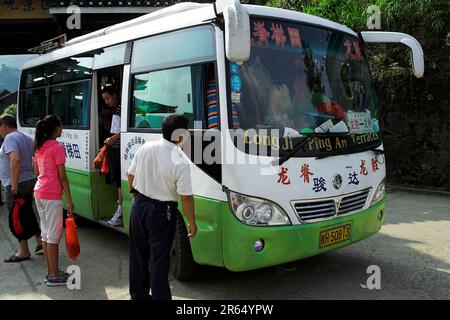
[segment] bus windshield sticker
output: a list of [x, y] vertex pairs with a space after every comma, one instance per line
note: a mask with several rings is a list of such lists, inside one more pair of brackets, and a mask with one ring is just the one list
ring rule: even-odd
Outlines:
[[346, 115], [347, 119], [347, 122], [350, 128], [350, 132], [353, 133], [368, 133], [373, 132], [372, 125], [372, 120], [370, 114], [370, 112], [356, 112], [348, 111]]

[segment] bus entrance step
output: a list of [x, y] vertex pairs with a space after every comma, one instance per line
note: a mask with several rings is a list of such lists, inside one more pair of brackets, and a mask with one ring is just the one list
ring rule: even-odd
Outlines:
[[113, 226], [107, 223], [108, 219], [100, 219], [96, 222], [104, 226], [109, 228], [120, 232], [126, 234], [125, 230], [123, 226]]

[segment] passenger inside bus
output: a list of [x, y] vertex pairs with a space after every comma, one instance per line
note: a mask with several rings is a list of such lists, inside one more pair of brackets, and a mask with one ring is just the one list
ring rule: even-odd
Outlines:
[[120, 75], [113, 72], [115, 70], [109, 70], [103, 73], [99, 73], [99, 90], [98, 94], [99, 98], [98, 104], [99, 124], [99, 146], [102, 147], [104, 140], [110, 136], [112, 113], [113, 110], [107, 106], [102, 96], [102, 90], [107, 86], [113, 86], [119, 90], [120, 86]]
[[104, 123], [110, 123], [109, 137], [104, 140], [104, 143], [107, 147], [107, 154], [109, 169], [108, 175], [110, 180], [114, 185], [116, 187], [118, 196], [117, 205], [117, 209], [112, 217], [107, 223], [113, 226], [120, 226], [122, 223], [122, 202], [121, 179], [120, 150], [120, 122], [121, 110], [119, 89], [113, 85], [106, 85], [102, 90], [102, 98], [107, 106], [111, 111], [111, 120], [107, 119], [109, 121]]

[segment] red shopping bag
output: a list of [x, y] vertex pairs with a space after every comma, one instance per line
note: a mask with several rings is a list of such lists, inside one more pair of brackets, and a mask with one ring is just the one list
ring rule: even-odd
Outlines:
[[99, 153], [93, 162], [93, 167], [97, 169], [100, 169], [101, 173], [105, 175], [109, 173], [109, 169], [107, 155], [107, 147], [105, 144], [101, 149]]
[[19, 196], [15, 196], [13, 203], [8, 216], [10, 230], [15, 237], [20, 240], [27, 240], [36, 235], [40, 233], [39, 223], [38, 222], [30, 200], [26, 201], [25, 197]]
[[101, 168], [101, 172], [102, 174], [107, 175], [109, 172], [109, 168], [108, 159], [106, 155], [107, 154], [105, 151], [105, 155], [102, 160]]
[[106, 145], [102, 147], [99, 153], [96, 157], [93, 162], [93, 167], [96, 169], [101, 169], [103, 161], [103, 160], [106, 156]]
[[67, 253], [70, 258], [75, 261], [78, 256], [80, 253], [80, 247], [77, 235], [77, 227], [73, 216], [70, 212], [65, 222], [66, 226], [66, 247]]
[[18, 198], [20, 199], [14, 200], [13, 205], [13, 211], [12, 216], [13, 226], [16, 233], [19, 234], [23, 232], [24, 230], [20, 221], [19, 213], [20, 209], [20, 208], [25, 202], [23, 198]]

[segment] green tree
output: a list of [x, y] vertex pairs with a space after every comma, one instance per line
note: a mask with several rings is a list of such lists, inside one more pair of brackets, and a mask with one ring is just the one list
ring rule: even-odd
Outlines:
[[12, 117], [16, 117], [17, 107], [17, 105], [15, 104], [13, 104], [11, 105], [6, 108], [5, 109], [3, 113], [4, 114], [8, 114], [14, 116]]

